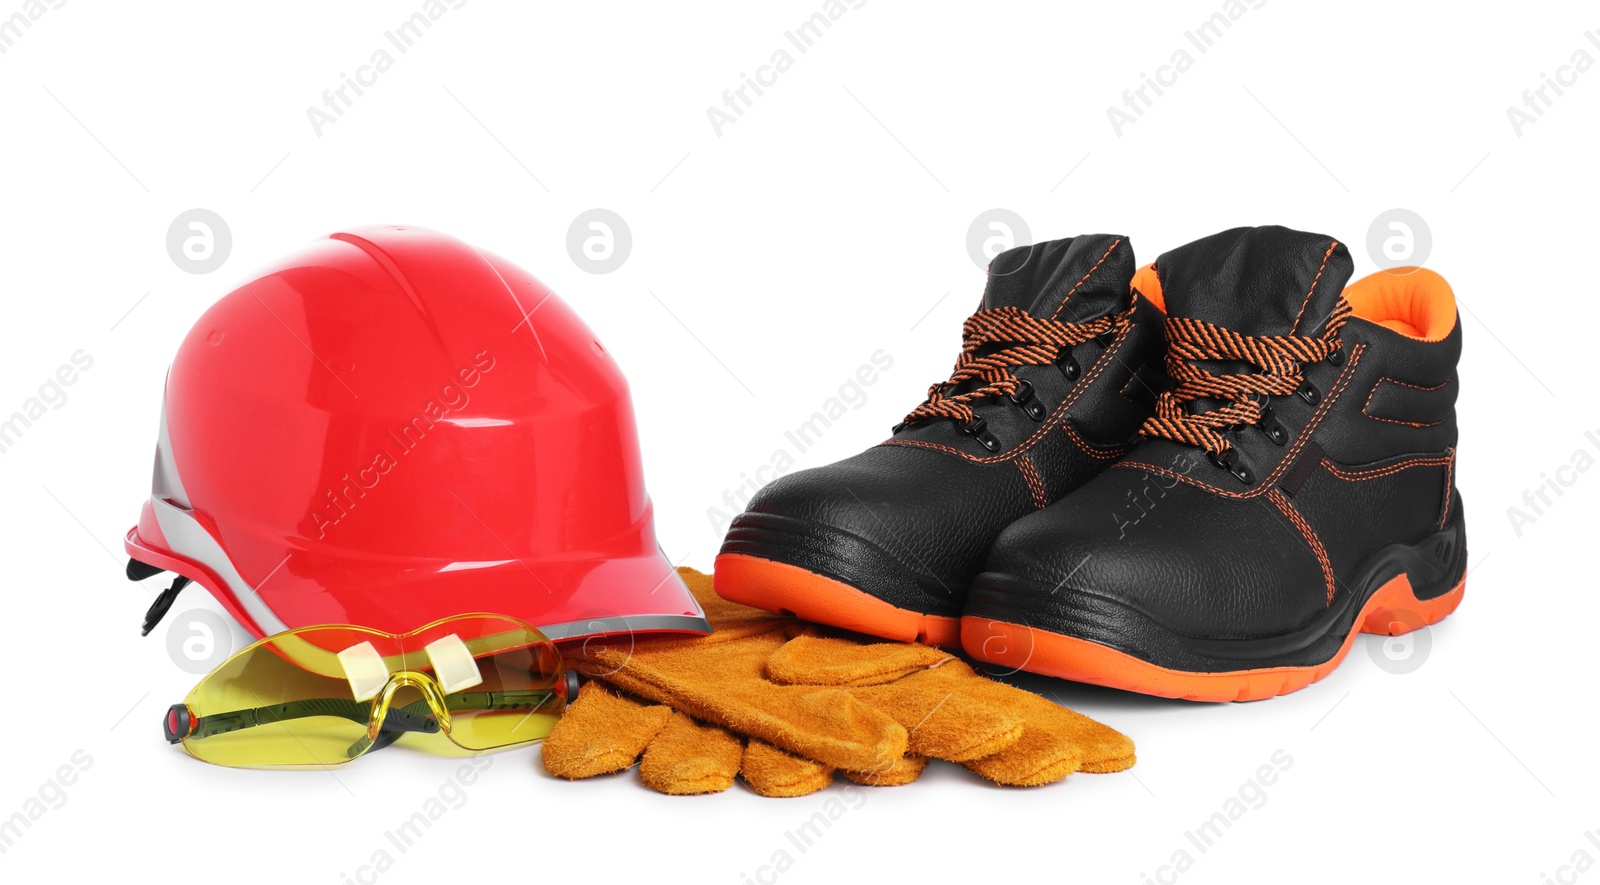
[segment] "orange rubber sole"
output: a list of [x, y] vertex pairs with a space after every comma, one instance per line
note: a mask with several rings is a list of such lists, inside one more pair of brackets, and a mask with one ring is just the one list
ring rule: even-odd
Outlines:
[[980, 660], [1029, 672], [1152, 695], [1210, 702], [1258, 700], [1294, 692], [1325, 677], [1340, 664], [1350, 649], [1358, 632], [1392, 636], [1405, 634], [1440, 621], [1456, 609], [1464, 595], [1465, 578], [1450, 591], [1430, 600], [1417, 600], [1404, 573], [1383, 584], [1364, 605], [1352, 630], [1332, 659], [1317, 665], [1218, 672], [1192, 672], [1168, 669], [1098, 643], [1006, 622], [972, 617], [963, 618], [961, 631], [965, 651]]
[[770, 611], [793, 614], [801, 619], [898, 641], [920, 641], [936, 646], [959, 649], [961, 640], [961, 620], [956, 617], [930, 615], [899, 608], [847, 584], [792, 565], [743, 554], [719, 554], [714, 563], [714, 587], [720, 597]]

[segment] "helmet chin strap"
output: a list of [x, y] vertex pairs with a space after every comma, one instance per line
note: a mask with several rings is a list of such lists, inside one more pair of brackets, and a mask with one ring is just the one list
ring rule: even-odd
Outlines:
[[[183, 576], [177, 576], [169, 587], [162, 591], [152, 603], [146, 613], [142, 627], [141, 635], [148, 635], [167, 613], [181, 590], [190, 583], [190, 579]], [[130, 576], [133, 570], [131, 561], [129, 570]]]

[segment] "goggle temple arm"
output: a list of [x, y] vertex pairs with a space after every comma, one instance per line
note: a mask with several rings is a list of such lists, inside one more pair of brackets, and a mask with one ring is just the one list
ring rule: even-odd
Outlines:
[[[163, 719], [164, 736], [169, 743], [176, 744], [188, 738], [204, 738], [244, 728], [316, 716], [334, 716], [365, 725], [370, 719], [371, 703], [344, 699], [324, 698], [293, 701], [224, 713], [196, 717], [185, 703], [170, 706]], [[445, 695], [445, 706], [450, 712], [519, 708], [537, 711], [558, 700], [566, 704], [577, 695], [578, 675], [569, 669], [556, 690], [476, 692]], [[405, 733], [436, 733], [441, 729], [424, 699], [401, 707], [391, 707], [387, 710], [377, 738], [368, 747], [366, 737], [351, 746], [350, 758], [391, 745]]]
[[[169, 743], [179, 743], [188, 738], [205, 738], [245, 728], [316, 716], [335, 716], [364, 725], [370, 720], [371, 704], [344, 699], [325, 698], [294, 701], [225, 713], [195, 717], [186, 704], [177, 704], [170, 707], [163, 719], [164, 736]], [[415, 711], [408, 708], [391, 708], [387, 710], [377, 739], [368, 747], [365, 738], [351, 747], [350, 758], [372, 749], [388, 746], [406, 732], [436, 733], [440, 726], [425, 710]]]

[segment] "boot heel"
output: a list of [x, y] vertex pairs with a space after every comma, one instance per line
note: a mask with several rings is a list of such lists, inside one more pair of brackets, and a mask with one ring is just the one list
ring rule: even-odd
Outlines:
[[1394, 636], [1406, 634], [1441, 620], [1455, 610], [1464, 595], [1465, 576], [1448, 592], [1432, 599], [1417, 600], [1406, 574], [1401, 574], [1388, 581], [1377, 590], [1365, 605], [1361, 614], [1361, 632], [1372, 634]]

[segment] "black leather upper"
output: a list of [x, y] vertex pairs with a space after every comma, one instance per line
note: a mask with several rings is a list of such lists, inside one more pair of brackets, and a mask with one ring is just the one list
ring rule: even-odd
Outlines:
[[1086, 235], [1009, 249], [994, 258], [989, 267], [982, 304], [984, 308], [1017, 307], [1039, 317], [1081, 322], [1125, 308], [1135, 264], [1132, 248], [1126, 238], [1107, 235]]
[[1327, 236], [1270, 226], [1232, 228], [1162, 254], [1155, 263], [1169, 315], [1203, 320], [1245, 335], [1320, 335], [1354, 267], [1347, 249]]
[[[962, 613], [968, 584], [984, 563], [990, 544], [1004, 527], [1074, 489], [1115, 461], [1147, 414], [1155, 391], [1143, 390], [1134, 373], [1159, 371], [1163, 343], [1160, 310], [1140, 298], [1128, 328], [1069, 349], [1078, 368], [1074, 379], [1062, 364], [1017, 367], [1016, 376], [1031, 383], [1046, 412], [1037, 419], [1003, 396], [979, 400], [972, 406], [1000, 445], [991, 452], [952, 419], [925, 419], [899, 429], [884, 443], [834, 464], [788, 474], [764, 487], [732, 525], [721, 552], [750, 554], [791, 564], [845, 582], [903, 609], [955, 617]], [[1126, 237], [1088, 235], [1009, 250], [991, 262], [983, 307], [1019, 307], [1038, 317], [1081, 323], [1129, 309], [1134, 259]]]
[[[1115, 609], [1134, 613], [1123, 632], [1166, 631], [1185, 638], [1258, 639], [1289, 634], [1337, 609], [1347, 595], [1368, 593], [1373, 563], [1394, 545], [1416, 545], [1447, 528], [1460, 529], [1460, 499], [1454, 488], [1456, 366], [1460, 352], [1460, 323], [1442, 341], [1420, 341], [1358, 317], [1341, 329], [1342, 357], [1304, 367], [1304, 376], [1319, 395], [1314, 405], [1296, 394], [1270, 398], [1273, 415], [1290, 433], [1281, 445], [1258, 427], [1237, 428], [1225, 434], [1254, 481], [1246, 483], [1197, 448], [1162, 438], [1143, 439], [1115, 466], [1047, 509], [1019, 520], [1000, 535], [970, 601], [968, 614], [999, 618], [1027, 616], [1031, 626], [1082, 636], [1099, 631]], [[1353, 268], [1346, 248], [1329, 237], [1271, 227], [1229, 230], [1164, 254], [1155, 262], [1169, 316], [1194, 318], [1251, 336], [1288, 335], [1321, 336]], [[1136, 636], [1094, 637], [1152, 659], [1163, 653]], [[1430, 397], [1412, 416], [1393, 393], [1397, 389]], [[1165, 665], [1199, 668], [1193, 661], [1156, 661]]]

